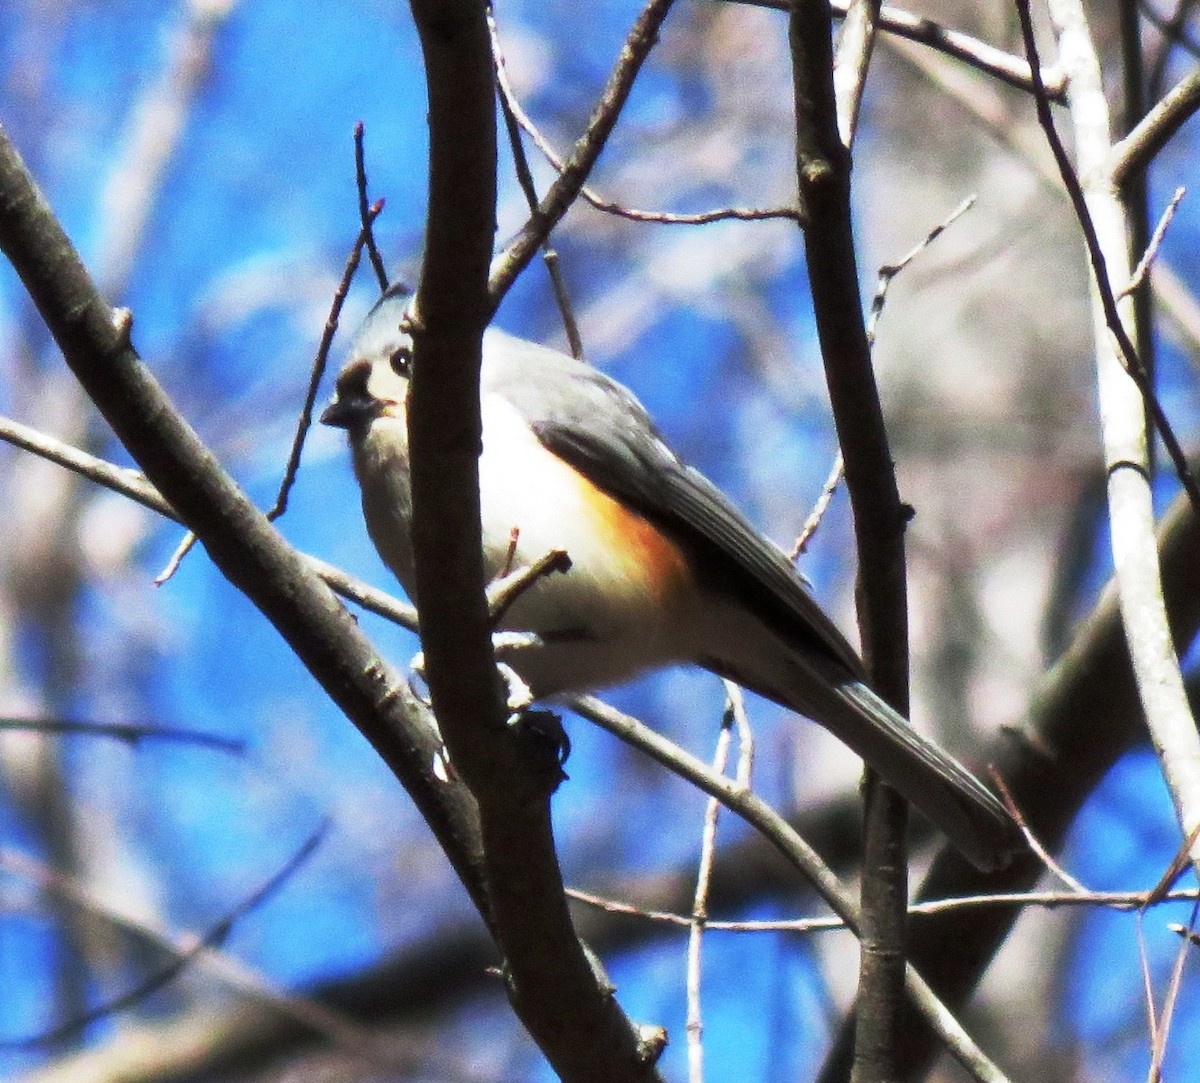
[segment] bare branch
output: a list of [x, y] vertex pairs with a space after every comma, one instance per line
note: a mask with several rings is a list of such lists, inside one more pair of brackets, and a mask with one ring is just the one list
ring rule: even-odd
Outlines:
[[842, 480], [844, 472], [844, 461], [840, 448], [836, 453], [828, 475], [821, 492], [802, 528], [789, 554], [790, 559], [794, 561], [806, 551], [822, 520]]
[[834, 61], [833, 82], [837, 106], [838, 127], [843, 141], [847, 147], [853, 146], [861, 104], [866, 85], [867, 73], [879, 26], [881, 5], [880, 0], [849, 0], [837, 43]]
[[[700, 857], [689, 925], [686, 978], [685, 984], [687, 1005], [686, 1031], [689, 1075], [689, 1083], [703, 1083], [703, 1026], [701, 1005], [702, 947], [708, 916], [708, 900], [715, 857], [717, 827], [721, 802], [711, 797], [706, 806], [702, 833]], [[725, 775], [732, 735], [732, 706], [724, 713], [711, 769], [718, 775]]]
[[369, 199], [367, 178], [365, 164], [365, 130], [361, 121], [355, 125], [354, 134], [356, 176], [356, 185], [358, 196], [360, 221], [370, 261], [381, 293], [386, 291], [389, 284], [387, 272], [375, 241], [373, 230], [373, 223], [381, 208], [381, 200], [379, 209], [374, 209]]
[[1200, 107], [1200, 68], [1186, 76], [1154, 106], [1129, 134], [1112, 147], [1108, 169], [1115, 184], [1121, 186], [1130, 175], [1144, 171], [1186, 121], [1190, 119]]
[[359, 264], [364, 246], [373, 244], [373, 224], [384, 208], [384, 201], [380, 200], [365, 209], [361, 228], [344, 266], [343, 273], [334, 294], [315, 358], [311, 369], [309, 382], [276, 501], [265, 517], [271, 522], [286, 513], [289, 495], [297, 477], [306, 436], [311, 425], [316, 399], [334, 337], [338, 328], [340, 314]]
[[[1097, 364], [1108, 483], [1112, 546], [1123, 619], [1141, 701], [1185, 837], [1200, 825], [1200, 742], [1171, 640], [1154, 532], [1154, 518], [1144, 411], [1149, 406], [1190, 498], [1200, 509], [1200, 493], [1164, 416], [1124, 326], [1113, 286], [1130, 280], [1124, 213], [1105, 169], [1111, 155], [1108, 113], [1098, 60], [1080, 0], [1053, 0], [1052, 8], [1069, 77], [1069, 102], [1075, 130], [1080, 176], [1076, 176], [1052, 122], [1048, 100], [1037, 97], [1038, 112], [1083, 230], [1094, 274]], [[1028, 0], [1017, 0], [1023, 35], [1035, 73], [1038, 63]], [[1200, 869], [1200, 849], [1193, 852], [1193, 863]]]
[[5, 133], [0, 128], [0, 246], [16, 268], [74, 372], [121, 439], [184, 522], [196, 531], [217, 567], [271, 620], [313, 675], [357, 725], [408, 790], [432, 828], [479, 910], [487, 912], [478, 856], [478, 828], [473, 801], [462, 785], [437, 781], [431, 769], [438, 746], [418, 702], [360, 632], [355, 622], [324, 585], [319, 583], [225, 473], [174, 408], [118, 327]]
[[[1050, 910], [1061, 909], [1098, 908], [1128, 913], [1158, 906], [1168, 902], [1200, 901], [1200, 888], [1174, 890], [1159, 898], [1154, 898], [1150, 891], [1039, 891], [958, 897], [911, 903], [908, 908], [909, 916], [927, 916], [969, 910], [1001, 908], [1018, 911], [1031, 907]], [[847, 929], [846, 922], [836, 915], [787, 919], [733, 920], [707, 919], [706, 928], [710, 931], [750, 934], [765, 932], [783, 932], [803, 935]], [[645, 908], [570, 887], [567, 892], [572, 899], [605, 912], [639, 918], [651, 922], [685, 928], [691, 924], [692, 919], [688, 914]], [[1189, 939], [1200, 947], [1200, 935]]]
[[[883, 4], [879, 13], [879, 29], [891, 35], [930, 47], [1012, 87], [1029, 92], [1034, 89], [1029, 62], [1023, 57], [1015, 56], [967, 34], [950, 29], [927, 17], [914, 14], [902, 8]], [[1042, 80], [1052, 99], [1057, 102], [1064, 100], [1066, 80], [1057, 68], [1042, 69]], [[790, 8], [789, 0], [725, 0], [732, 2], [784, 11]], [[844, 18], [850, 7], [850, 0], [832, 0], [831, 5], [834, 16]]]
[[1080, 895], [1089, 895], [1089, 890], [1060, 864], [1043, 844], [1037, 834], [1029, 827], [1019, 806], [1014, 799], [1002, 775], [993, 768], [989, 772], [992, 781], [1005, 803], [1014, 820], [1021, 829], [1032, 852], [1035, 853], [1047, 870], [1069, 888]]
[[[799, 214], [795, 208], [762, 209], [729, 207], [695, 213], [676, 213], [644, 210], [628, 207], [623, 204], [603, 198], [591, 187], [584, 185], [579, 188], [579, 195], [596, 210], [629, 220], [646, 223], [672, 225], [697, 225], [729, 220], [756, 221], [782, 218], [796, 220]], [[565, 167], [564, 161], [523, 108], [512, 87], [500, 55], [494, 29], [493, 39], [497, 60], [498, 82], [507, 121], [509, 116], [527, 133], [550, 164], [561, 174]]]
[[[1192, 474], [1185, 455], [1120, 314], [1115, 292], [1118, 282], [1128, 281], [1124, 216], [1104, 169], [1110, 152], [1107, 105], [1103, 97], [1098, 63], [1081, 9], [1064, 2], [1064, 18], [1087, 44], [1072, 73], [1070, 100], [1078, 134], [1093, 136], [1093, 143], [1079, 147], [1081, 166], [1089, 149], [1093, 153], [1077, 175], [1052, 119], [1049, 98], [1041, 91], [1035, 95], [1038, 118], [1050, 146], [1085, 239], [1097, 297], [1105, 324], [1118, 345], [1114, 357], [1133, 381], [1173, 463], [1179, 480], [1191, 499], [1200, 507], [1200, 486]], [[1027, 0], [1016, 0], [1025, 41], [1037, 82], [1038, 53]], [[1118, 459], [1137, 467], [1149, 457], [1135, 453]], [[1099, 110], [1095, 112], [1074, 105], [1082, 97]], [[1101, 340], [1101, 353], [1113, 353]], [[1107, 233], [1102, 244], [1099, 232], [1102, 225]], [[1080, 175], [1089, 183], [1087, 193], [1081, 184]], [[1117, 264], [1110, 279], [1109, 263]], [[1095, 117], [1103, 117], [1103, 124], [1095, 123]], [[1116, 233], [1122, 238], [1118, 247]]]
[[560, 172], [560, 176], [541, 201], [538, 210], [516, 237], [493, 261], [488, 287], [490, 302], [493, 311], [544, 240], [577, 197], [610, 135], [641, 68], [657, 40], [662, 25], [673, 4], [673, 0], [650, 0], [636, 20], [627, 37], [619, 58], [583, 133]]
[[[57, 463], [174, 521], [180, 521], [174, 510], [142, 474], [107, 462], [6, 418], [0, 417], [0, 439]], [[297, 554], [313, 574], [324, 580], [337, 593], [415, 633], [418, 628], [416, 610], [385, 593], [310, 555]]]
[[[487, 23], [501, 106], [518, 180], [531, 214], [536, 216], [538, 203], [535, 185], [521, 138], [521, 125], [518, 118], [519, 106], [508, 76], [503, 53], [500, 44], [493, 3], [487, 4]], [[571, 355], [576, 358], [583, 358], [582, 341], [561, 269], [557, 251], [551, 246], [548, 234], [542, 246], [543, 258], [563, 323]]]
[[78, 735], [115, 740], [134, 747], [145, 741], [160, 741], [198, 746], [241, 756], [246, 750], [246, 741], [213, 733], [179, 727], [117, 722], [100, 722], [81, 719], [0, 717], [0, 730], [16, 732], [36, 732], [63, 735]]
[[[127, 928], [135, 928], [140, 935], [148, 936], [175, 956], [170, 963], [123, 994], [49, 1030], [19, 1039], [0, 1039], [0, 1049], [29, 1049], [56, 1043], [99, 1020], [108, 1018], [144, 1002], [150, 995], [175, 980], [199, 958], [217, 948], [226, 940], [238, 922], [277, 893], [316, 850], [330, 826], [325, 821], [300, 847], [281, 868], [207, 931], [184, 945], [173, 943], [161, 935], [150, 932], [145, 924], [123, 919], [120, 923]], [[101, 913], [113, 920], [111, 912], [71, 879], [62, 877], [11, 850], [0, 850], [0, 867], [32, 880], [94, 913]], [[326, 1009], [283, 994], [271, 993], [272, 1004], [362, 1054], [370, 1047], [359, 1030]], [[260, 997], [265, 994], [261, 984], [255, 991]]]
[[[833, 81], [830, 12], [823, 4], [795, 4], [791, 10], [789, 25], [795, 107], [798, 196], [803, 215], [806, 261], [819, 340], [852, 508], [859, 566], [858, 619], [867, 671], [877, 692], [904, 716], [908, 713], [908, 641], [904, 536], [907, 516], [900, 499], [862, 312], [851, 214], [849, 133], [840, 132]], [[896, 1078], [905, 979], [907, 871], [905, 856], [906, 803], [868, 769], [864, 789], [866, 816], [861, 943], [854, 1054], [855, 1076], [864, 1080]]]
[[[555, 851], [549, 803], [562, 767], [524, 727], [509, 727], [491, 643], [482, 558], [478, 458], [481, 435], [479, 384], [482, 335], [500, 293], [489, 294], [488, 274], [496, 211], [496, 136], [493, 64], [483, 2], [411, 0], [424, 58], [429, 105], [429, 202], [421, 279], [411, 324], [413, 359], [407, 414], [412, 492], [411, 532], [426, 678], [438, 723], [452, 761], [478, 801], [491, 928], [504, 955], [504, 980], [513, 1009], [558, 1074], [573, 1083], [656, 1080], [657, 1036], [644, 1034], [626, 1018], [604, 973], [578, 939], [571, 922]], [[559, 216], [549, 213], [539, 229], [525, 234], [530, 247], [513, 271], [525, 265]], [[553, 188], [543, 206], [557, 198]]]
[[867, 335], [869, 343], [873, 346], [878, 325], [892, 281], [899, 274], [922, 252], [927, 248], [952, 224], [975, 204], [977, 196], [973, 194], [966, 198], [956, 207], [920, 241], [894, 263], [882, 265], [879, 269], [876, 291], [872, 299], [867, 325]]
[[1129, 283], [1117, 292], [1117, 301], [1132, 294], [1139, 289], [1149, 274], [1150, 269], [1157, 257], [1162, 242], [1179, 205], [1187, 190], [1182, 186], [1177, 188], [1170, 202], [1164, 211], [1153, 233], [1141, 258], [1132, 273]]
[[565, 573], [571, 569], [571, 560], [566, 550], [550, 550], [529, 566], [515, 569], [489, 585], [486, 592], [491, 623], [493, 628], [499, 625], [508, 609], [521, 595], [539, 580], [552, 574]]
[[[852, 932], [862, 938], [861, 914], [850, 893], [818, 855], [773, 808], [743, 784], [711, 770], [707, 765], [640, 722], [591, 696], [573, 696], [567, 702], [573, 710], [633, 746], [711, 796], [759, 831], [807, 880]], [[1006, 1076], [991, 1062], [919, 973], [910, 965], [905, 968], [905, 992], [919, 1014], [935, 1032], [952, 1056], [978, 1080], [1002, 1083]]]

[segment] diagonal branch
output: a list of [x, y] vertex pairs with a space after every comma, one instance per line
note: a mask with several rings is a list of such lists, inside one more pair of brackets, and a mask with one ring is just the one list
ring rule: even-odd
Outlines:
[[[959, 61], [1009, 86], [1028, 92], [1033, 90], [1033, 82], [1029, 63], [1025, 58], [1016, 56], [962, 32], [951, 29], [932, 19], [892, 5], [883, 5], [879, 10], [878, 28], [895, 38], [899, 38], [923, 45]], [[1059, 69], [1047, 68], [1041, 71], [1042, 82], [1055, 102], [1064, 101], [1065, 81]], [[784, 11], [791, 10], [791, 0], [724, 0], [730, 2]], [[846, 17], [853, 0], [833, 0], [831, 7], [835, 18]]]
[[542, 199], [536, 212], [512, 241], [493, 261], [488, 288], [492, 311], [497, 307], [510, 287], [578, 196], [607, 141], [643, 65], [657, 41], [659, 32], [675, 0], [649, 0], [628, 34], [620, 55], [585, 129], [556, 180]]
[[[326, 834], [329, 824], [327, 820], [317, 828], [286, 863], [214, 925], [184, 947], [166, 944], [172, 956], [168, 963], [124, 992], [49, 1030], [15, 1039], [0, 1039], [0, 1049], [26, 1049], [54, 1045], [96, 1023], [143, 1003], [155, 992], [170, 984], [200, 959], [220, 948], [240, 921], [271, 898], [313, 854]], [[364, 1054], [370, 1050], [365, 1036], [327, 1010], [275, 993], [271, 1001], [281, 1009], [300, 1016], [304, 1021]], [[51, 886], [56, 892], [91, 910], [105, 910], [76, 881], [56, 875], [14, 851], [0, 851], [0, 868], [10, 871], [18, 870], [28, 878]], [[151, 934], [148, 938], [157, 940], [162, 947], [164, 938]], [[137, 931], [146, 936], [146, 927], [142, 923]]]
[[[1069, 81], [1068, 97], [1076, 138], [1079, 176], [1071, 167], [1049, 117], [1049, 107], [1043, 95], [1038, 97], [1038, 112], [1075, 205], [1093, 267], [1093, 305], [1099, 390], [1108, 482], [1109, 515], [1115, 572], [1121, 601], [1121, 611], [1142, 706], [1185, 838], [1200, 827], [1200, 743], [1171, 637], [1154, 534], [1154, 517], [1145, 411], [1148, 405], [1177, 465], [1183, 457], [1178, 445], [1165, 440], [1171, 432], [1123, 324], [1133, 316], [1131, 300], [1117, 301], [1115, 294], [1130, 278], [1125, 215], [1106, 167], [1111, 159], [1110, 128], [1099, 63], [1080, 0], [1053, 0], [1051, 8]], [[1038, 62], [1027, 0], [1016, 0], [1027, 50], [1035, 70]], [[1185, 461], [1178, 472], [1189, 496], [1200, 509], [1200, 495]], [[1200, 869], [1200, 844], [1192, 849], [1193, 864]]]
[[[1097, 58], [1083, 10], [1076, 3], [1067, 3], [1059, 13], [1064, 24], [1059, 37], [1072, 60], [1070, 105], [1079, 144], [1080, 167], [1076, 172], [1054, 124], [1048, 99], [1035, 74], [1037, 115], [1051, 149], [1083, 235], [1093, 274], [1094, 300], [1117, 349], [1108, 344], [1102, 327], [1096, 328], [1101, 356], [1111, 355], [1134, 383], [1173, 463], [1183, 488], [1200, 509], [1200, 487], [1190, 469], [1184, 451], [1156, 394], [1148, 371], [1125, 324], [1132, 321], [1118, 305], [1118, 295], [1130, 278], [1126, 232], [1127, 217], [1104, 166], [1111, 157], [1109, 117]], [[1038, 53], [1027, 0], [1016, 0], [1024, 39], [1036, 73]], [[1141, 462], [1135, 451], [1131, 463]], [[1149, 464], [1148, 452], [1142, 458]]]
[[1131, 176], [1145, 170], [1154, 158], [1178, 131], [1200, 108], [1200, 68], [1188, 74], [1152, 108], [1126, 136], [1112, 147], [1111, 159], [1108, 168], [1115, 183], [1120, 187]]
[[404, 785], [433, 830], [480, 913], [487, 913], [479, 860], [479, 835], [473, 800], [463, 785], [438, 781], [432, 767], [440, 744], [407, 686], [378, 655], [349, 614], [239, 490], [174, 407], [117, 325], [5, 132], [0, 127], [0, 247], [13, 264], [63, 352], [66, 361], [116, 433], [184, 523], [195, 531], [220, 571], [264, 613], [327, 692], [357, 726]]

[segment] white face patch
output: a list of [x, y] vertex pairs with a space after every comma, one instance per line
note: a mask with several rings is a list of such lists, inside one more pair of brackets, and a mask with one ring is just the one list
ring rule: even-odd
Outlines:
[[402, 416], [406, 411], [410, 381], [395, 372], [387, 360], [377, 361], [372, 365], [367, 384], [368, 393], [381, 403], [392, 404], [399, 408], [397, 412]]

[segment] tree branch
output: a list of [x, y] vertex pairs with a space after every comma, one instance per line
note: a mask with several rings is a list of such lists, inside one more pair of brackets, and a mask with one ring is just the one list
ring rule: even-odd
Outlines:
[[494, 76], [483, 0], [413, 0], [412, 9], [424, 56], [429, 101], [430, 165], [425, 255], [412, 325], [414, 353], [408, 415], [413, 503], [412, 538], [426, 675], [437, 718], [452, 759], [478, 800], [491, 925], [504, 956], [504, 978], [513, 1008], [562, 1079], [574, 1081], [654, 1080], [657, 1051], [625, 1017], [609, 985], [580, 943], [571, 923], [554, 846], [549, 800], [561, 774], [558, 761], [521, 727], [508, 727], [490, 641], [491, 624], [484, 592], [478, 476], [481, 429], [479, 386], [482, 335], [492, 311], [487, 279], [495, 226], [496, 150]]
[[[1121, 617], [1118, 587], [1112, 579], [1067, 649], [1033, 691], [1024, 721], [1001, 732], [982, 761], [994, 763], [1031, 829], [1051, 851], [1058, 849], [1081, 806], [1116, 760], [1146, 734]], [[911, 958], [952, 1010], [959, 1010], [1008, 935], [1020, 911], [1004, 908], [985, 911], [945, 913], [911, 922]], [[1200, 629], [1200, 518], [1184, 493], [1178, 496], [1163, 518], [1157, 537], [1172, 636], [1177, 646], [1189, 644]], [[1040, 861], [1028, 855], [999, 873], [980, 874], [949, 848], [943, 848], [918, 892], [921, 900], [970, 895], [1028, 891], [1045, 871]], [[909, 1033], [899, 1079], [922, 1079], [938, 1047], [937, 1039], [909, 1012]], [[850, 1048], [844, 1029], [838, 1044]], [[956, 951], [946, 952], [945, 944], [954, 943]]]
[[[1034, 90], [1030, 66], [1025, 58], [1013, 55], [969, 35], [946, 27], [934, 20], [891, 5], [883, 5], [879, 12], [878, 28], [890, 35], [924, 45], [955, 59], [1014, 88], [1028, 92]], [[1042, 81], [1055, 102], [1064, 100], [1065, 80], [1057, 68], [1042, 69]], [[792, 0], [724, 0], [730, 2], [784, 11], [790, 10]], [[846, 17], [851, 7], [852, 0], [833, 0], [831, 7], [835, 18]]]
[[641, 68], [657, 40], [662, 25], [673, 4], [673, 0], [649, 0], [628, 34], [617, 62], [583, 133], [557, 178], [541, 201], [538, 210], [506, 248], [493, 262], [488, 289], [493, 312], [507, 291], [578, 196], [613, 129]]
[[[831, 50], [832, 18], [827, 3], [798, 3], [791, 9], [790, 32], [796, 112], [797, 175], [814, 312], [854, 518], [859, 565], [857, 601], [864, 656], [876, 690], [902, 714], [908, 714], [908, 662], [904, 535], [906, 516], [899, 498], [862, 312], [850, 208], [850, 155], [845, 141], [853, 132], [839, 133]], [[905, 965], [907, 874], [904, 846], [907, 806], [869, 770], [866, 774], [867, 828], [865, 842], [858, 1013], [853, 1078], [861, 1082], [895, 1079], [895, 1062], [903, 1037], [900, 1026]]]
[[1153, 107], [1126, 136], [1112, 147], [1108, 169], [1115, 184], [1120, 187], [1134, 174], [1144, 171], [1175, 134], [1200, 108], [1200, 68], [1186, 76]]
[[363, 733], [413, 797], [481, 913], [486, 913], [474, 801], [463, 785], [438, 781], [431, 768], [440, 745], [418, 702], [360, 632], [354, 620], [245, 497], [175, 409], [118, 326], [3, 129], [0, 129], [0, 246], [18, 272], [73, 372], [119, 437], [183, 521], [200, 539], [220, 571], [263, 612], [326, 691]]
[[[1122, 615], [1141, 702], [1185, 838], [1200, 828], [1200, 742], [1170, 634], [1155, 538], [1146, 412], [1151, 409], [1157, 421], [1163, 415], [1125, 327], [1133, 318], [1131, 299], [1115, 299], [1131, 275], [1125, 213], [1106, 168], [1112, 156], [1109, 118], [1099, 64], [1083, 8], [1077, 0], [1052, 0], [1051, 8], [1068, 77], [1068, 100], [1075, 131], [1078, 177], [1071, 168], [1049, 118], [1044, 96], [1038, 98], [1038, 111], [1079, 216], [1093, 268], [1093, 309], [1098, 381], [1108, 483], [1109, 516], [1115, 572], [1120, 594]], [[1036, 50], [1027, 0], [1016, 0], [1028, 52], [1036, 65]], [[1185, 461], [1179, 474], [1190, 497], [1200, 507], [1200, 499]], [[1193, 846], [1192, 862], [1200, 871], [1200, 846]], [[1167, 442], [1177, 463], [1183, 452]]]

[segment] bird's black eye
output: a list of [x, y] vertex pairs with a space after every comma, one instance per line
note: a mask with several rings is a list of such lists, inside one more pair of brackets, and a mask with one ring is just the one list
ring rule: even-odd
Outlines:
[[390, 354], [389, 361], [392, 370], [399, 376], [406, 378], [410, 376], [411, 362], [411, 352], [408, 346], [402, 346], [397, 348]]

